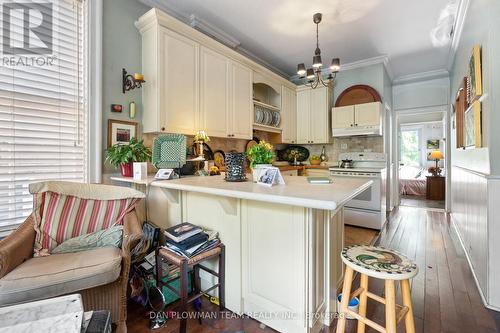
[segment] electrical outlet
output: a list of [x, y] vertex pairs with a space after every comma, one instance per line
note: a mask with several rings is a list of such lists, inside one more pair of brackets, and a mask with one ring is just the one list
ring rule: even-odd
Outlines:
[[342, 143], [340, 146], [341, 149], [343, 150], [347, 150], [347, 144], [346, 143]]

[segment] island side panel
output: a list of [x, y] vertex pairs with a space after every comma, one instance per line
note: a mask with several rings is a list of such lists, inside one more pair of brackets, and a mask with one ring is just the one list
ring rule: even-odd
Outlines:
[[244, 312], [259, 321], [280, 332], [294, 333], [308, 331], [305, 315], [306, 311], [306, 303], [308, 298], [306, 281], [308, 272], [306, 254], [307, 241], [306, 234], [306, 218], [307, 209], [300, 207], [246, 200], [242, 200], [242, 260], [243, 304]]
[[[238, 314], [242, 313], [241, 276], [241, 226], [240, 199], [218, 196], [194, 192], [182, 192], [182, 215], [185, 222], [189, 222], [219, 232], [219, 237], [226, 247], [225, 280], [225, 286], [226, 308]], [[200, 274], [202, 289], [206, 289], [218, 282], [213, 276], [201, 270]], [[217, 271], [217, 260], [213, 260], [203, 263], [208, 267]]]

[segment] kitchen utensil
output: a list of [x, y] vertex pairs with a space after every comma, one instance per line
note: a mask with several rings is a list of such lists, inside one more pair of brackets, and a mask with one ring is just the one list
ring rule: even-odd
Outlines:
[[349, 159], [346, 159], [341, 161], [340, 168], [353, 168], [354, 166], [353, 160]]

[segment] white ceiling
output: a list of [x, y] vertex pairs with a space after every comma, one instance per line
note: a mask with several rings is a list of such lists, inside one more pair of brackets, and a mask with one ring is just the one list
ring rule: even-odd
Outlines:
[[240, 46], [290, 76], [295, 74], [297, 63], [304, 62], [307, 67], [311, 65], [315, 44], [315, 26], [312, 21], [312, 15], [316, 12], [323, 12], [323, 21], [319, 26], [320, 45], [324, 63], [328, 63], [332, 57], [339, 57], [344, 64], [387, 55], [394, 78], [422, 72], [446, 69], [449, 55], [450, 45], [448, 36], [454, 22], [459, 0], [424, 0], [414, 1], [392, 0], [254, 0], [250, 1], [234, 0], [153, 0], [186, 18], [193, 14], [197, 17], [220, 29], [240, 42]]

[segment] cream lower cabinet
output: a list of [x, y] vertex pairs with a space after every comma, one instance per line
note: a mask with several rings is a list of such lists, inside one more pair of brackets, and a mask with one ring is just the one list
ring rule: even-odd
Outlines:
[[210, 136], [248, 139], [252, 139], [252, 71], [246, 67], [238, 63], [232, 61], [223, 55], [205, 47], [201, 47], [200, 52], [200, 115], [201, 123], [200, 128], [206, 131]]
[[143, 116], [142, 121], [144, 133], [157, 132], [180, 133], [189, 135], [194, 133], [198, 127], [199, 117], [199, 44], [181, 35], [160, 26], [153, 26], [142, 30], [142, 70], [147, 82], [143, 86]]
[[329, 119], [331, 100], [331, 89], [324, 87], [319, 87], [315, 89], [300, 87], [297, 92], [297, 143], [304, 144], [315, 144], [330, 143], [329, 126]]
[[[324, 325], [330, 325], [336, 310], [336, 291], [342, 278], [342, 263], [339, 254], [343, 246], [343, 209], [334, 212], [280, 204], [234, 198], [201, 193], [166, 189], [155, 189], [162, 192], [155, 195], [164, 198], [169, 202], [157, 206], [156, 209], [167, 206], [170, 211], [168, 215], [163, 212], [165, 222], [155, 221], [164, 228], [185, 221], [217, 231], [226, 248], [226, 308], [238, 314], [246, 314], [280, 332], [293, 333], [318, 333]], [[200, 271], [202, 288], [207, 288], [218, 281], [211, 276]], [[217, 269], [217, 261], [204, 263], [210, 268]]]
[[282, 86], [281, 93], [281, 97], [282, 101], [281, 106], [281, 113], [282, 143], [289, 143], [293, 144], [297, 142], [297, 96], [295, 91], [287, 87]]

